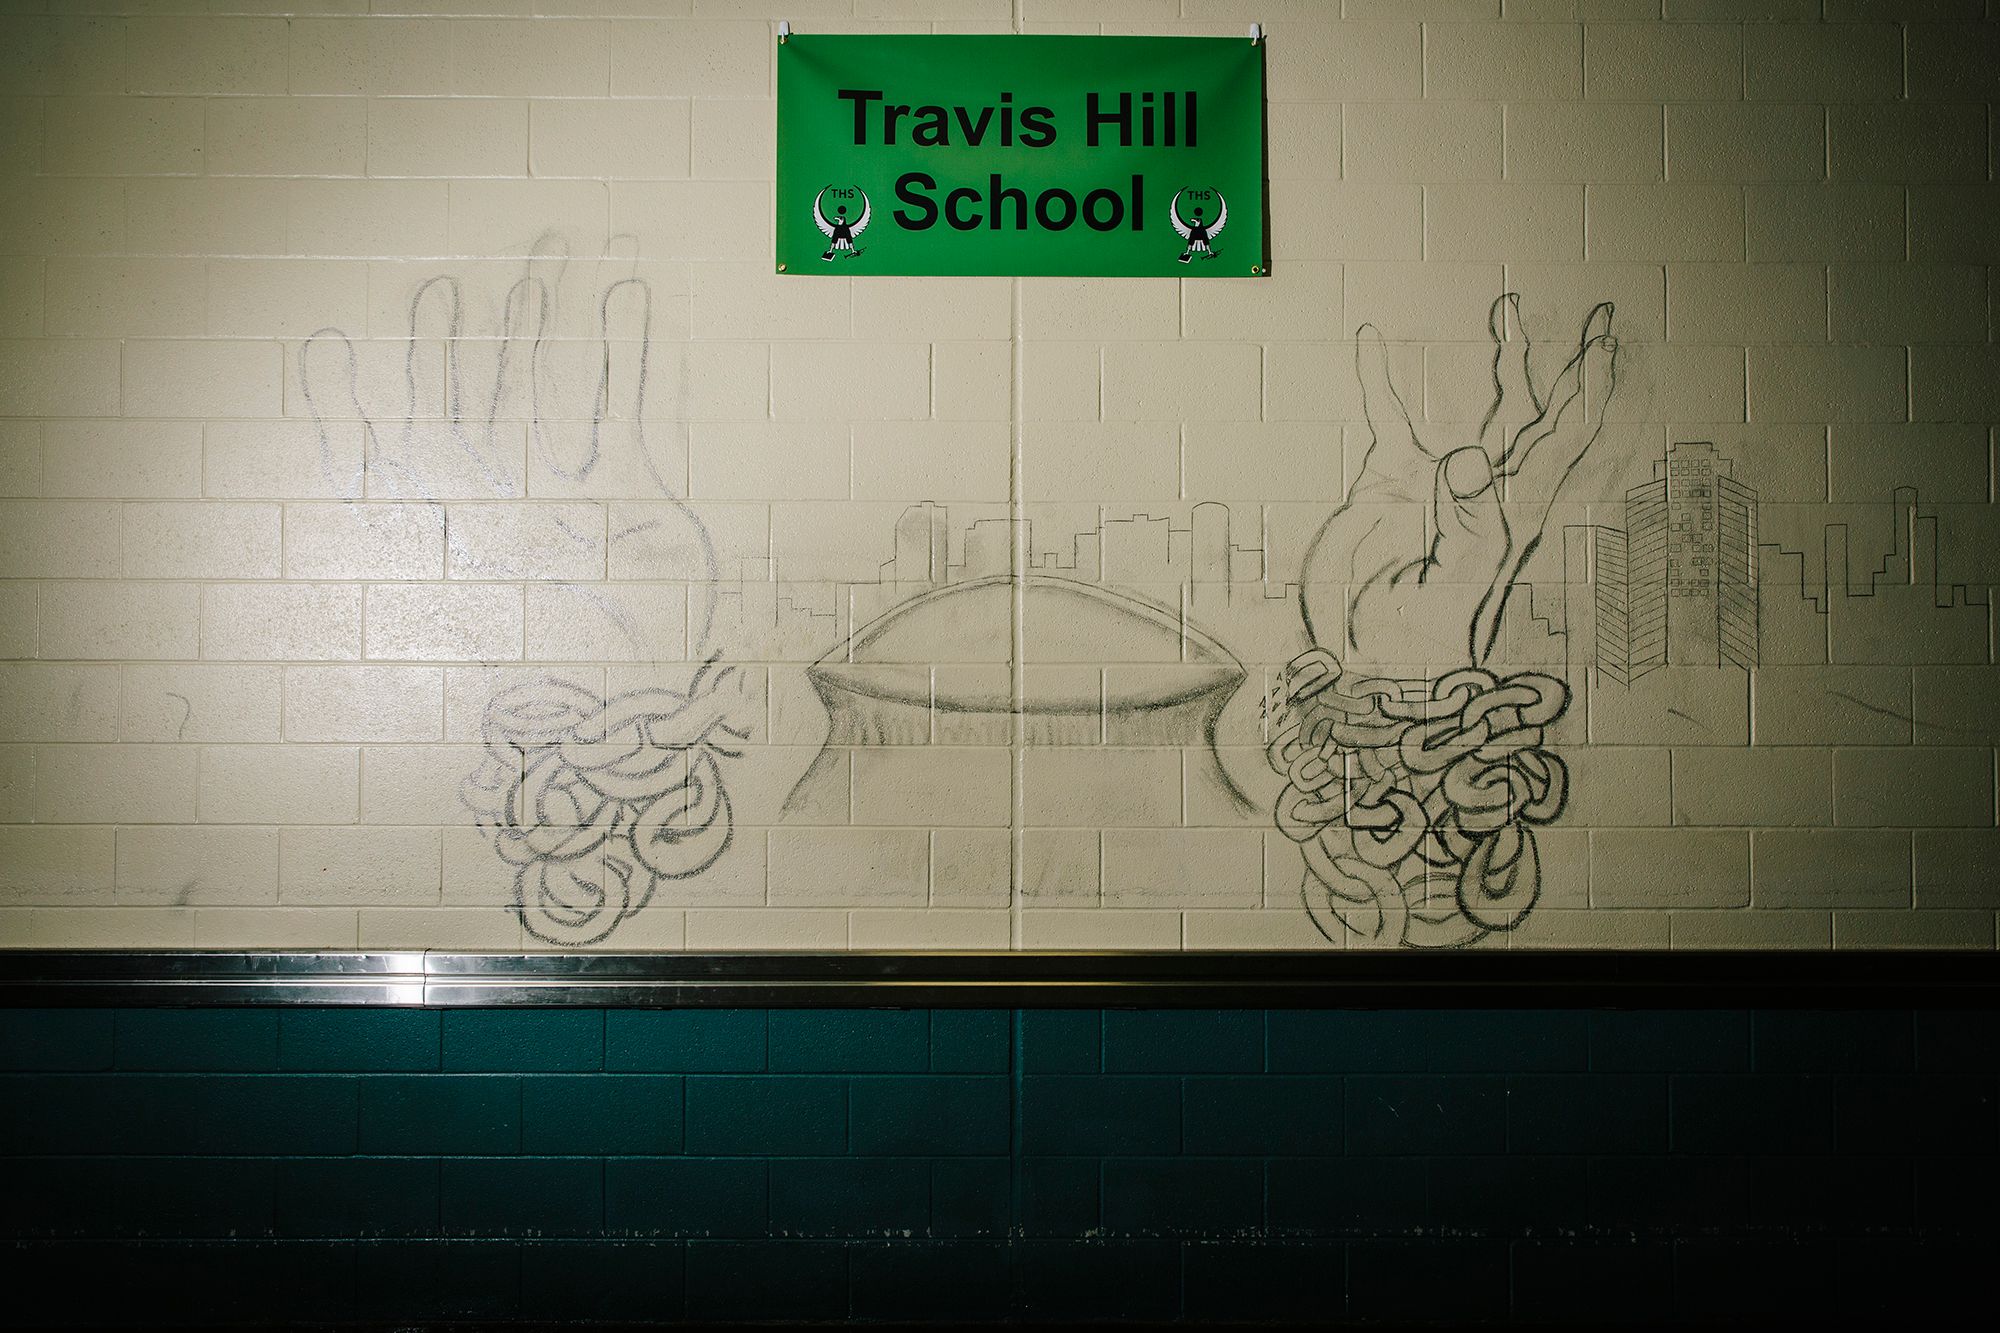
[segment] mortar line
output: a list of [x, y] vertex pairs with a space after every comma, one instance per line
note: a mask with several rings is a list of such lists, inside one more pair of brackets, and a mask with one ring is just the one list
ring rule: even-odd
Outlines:
[[1023, 858], [1025, 839], [1025, 700], [1024, 659], [1025, 595], [1029, 556], [1023, 500], [1025, 489], [1024, 431], [1023, 320], [1021, 278], [1012, 279], [1010, 346], [1010, 424], [1011, 432], [1009, 506], [1010, 556], [1012, 580], [1010, 639], [1010, 835], [1009, 840], [1010, 946], [1018, 949], [1022, 946]]
[[[1020, 949], [1023, 941], [1025, 814], [1025, 716], [1024, 639], [1026, 575], [1029, 563], [1024, 518], [1025, 471], [1023, 411], [1024, 380], [1022, 280], [1017, 274], [1011, 281], [1010, 338], [1010, 445], [1009, 514], [1011, 588], [1010, 611], [1010, 757], [1009, 872], [1010, 948]], [[1011, 19], [1015, 36], [1024, 30], [1024, 0], [1013, 0]]]

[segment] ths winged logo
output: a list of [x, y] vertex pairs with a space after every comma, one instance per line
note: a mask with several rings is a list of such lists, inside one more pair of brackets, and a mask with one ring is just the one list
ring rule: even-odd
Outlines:
[[854, 243], [871, 223], [872, 207], [866, 192], [858, 188], [843, 193], [850, 195], [859, 194], [861, 205], [858, 217], [850, 218], [848, 204], [835, 203], [833, 216], [829, 217], [824, 206], [827, 194], [836, 188], [830, 184], [821, 189], [815, 197], [813, 211], [815, 223], [828, 240], [828, 247], [821, 257], [823, 261], [831, 262], [837, 257], [856, 258], [863, 252]]
[[1191, 217], [1184, 217], [1181, 208], [1182, 196], [1191, 192], [1191, 187], [1184, 187], [1171, 198], [1169, 212], [1172, 226], [1187, 245], [1177, 262], [1185, 264], [1196, 258], [1214, 258], [1218, 252], [1211, 245], [1226, 225], [1228, 214], [1226, 199], [1219, 191], [1192, 191], [1202, 198], [1213, 197], [1217, 213], [1212, 221], [1205, 220], [1206, 208], [1199, 206], [1192, 207]]

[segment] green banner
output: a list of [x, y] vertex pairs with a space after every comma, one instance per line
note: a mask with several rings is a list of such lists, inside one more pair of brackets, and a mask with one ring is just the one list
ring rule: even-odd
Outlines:
[[776, 189], [777, 271], [788, 274], [1262, 276], [1267, 270], [1264, 198], [1264, 47], [1245, 38], [1029, 36], [877, 36], [793, 34], [779, 46]]

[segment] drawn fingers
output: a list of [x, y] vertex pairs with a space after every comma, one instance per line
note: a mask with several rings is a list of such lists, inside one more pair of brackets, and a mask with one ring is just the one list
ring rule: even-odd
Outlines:
[[1357, 328], [1355, 356], [1369, 438], [1343, 502], [1316, 533], [1302, 561], [1301, 611], [1310, 637], [1323, 645], [1351, 637], [1350, 604], [1363, 587], [1392, 581], [1402, 570], [1422, 565], [1424, 545], [1421, 529], [1433, 463], [1418, 441], [1412, 420], [1391, 376], [1389, 347], [1374, 324]]
[[1503, 471], [1519, 478], [1521, 495], [1536, 501], [1552, 499], [1561, 482], [1583, 456], [1601, 428], [1604, 406], [1613, 388], [1617, 343], [1610, 331], [1613, 307], [1609, 301], [1595, 306], [1586, 320], [1576, 351], [1552, 385], [1541, 413], [1518, 433], [1503, 462]]
[[614, 279], [603, 287], [597, 299], [598, 341], [593, 349], [595, 361], [587, 459], [577, 476], [581, 481], [610, 450], [633, 450], [648, 470], [654, 470], [645, 442], [644, 409], [650, 369], [651, 292], [643, 281], [635, 277]]
[[1365, 324], [1356, 331], [1356, 373], [1361, 387], [1368, 438], [1347, 487], [1345, 498], [1349, 504], [1413, 503], [1420, 506], [1428, 503], [1431, 474], [1436, 461], [1420, 441], [1406, 405], [1393, 380], [1390, 365], [1391, 349], [1374, 326]]
[[557, 332], [557, 313], [570, 257], [568, 242], [560, 233], [548, 232], [537, 238], [528, 255], [514, 289], [519, 298], [510, 300], [510, 313], [518, 311], [505, 352], [508, 381], [525, 386], [525, 402], [518, 407], [527, 422], [530, 450], [560, 475], [566, 475], [558, 460], [562, 452], [558, 438], [560, 377]]
[[496, 438], [499, 420], [524, 421], [533, 419], [533, 371], [538, 347], [550, 334], [553, 317], [553, 294], [544, 275], [535, 271], [533, 261], [508, 290], [503, 300], [499, 346], [496, 353], [495, 376], [486, 405], [484, 439], [489, 447]]
[[459, 342], [463, 332], [463, 299], [461, 286], [454, 276], [442, 275], [428, 279], [417, 287], [409, 306], [409, 337], [405, 353], [405, 372], [408, 420], [443, 420], [458, 421], [462, 405], [459, 381]]
[[629, 423], [641, 422], [649, 383], [651, 352], [652, 297], [650, 286], [636, 275], [614, 279], [604, 287], [600, 300], [599, 318], [604, 354], [595, 412], [596, 420]]
[[1609, 301], [1594, 307], [1584, 326], [1580, 358], [1583, 362], [1584, 379], [1589, 400], [1586, 405], [1586, 417], [1593, 421], [1601, 421], [1615, 383], [1615, 364], [1618, 343], [1610, 330], [1614, 307]]
[[[1508, 292], [1496, 299], [1489, 311], [1489, 333], [1493, 343], [1492, 376], [1493, 399], [1481, 424], [1481, 442], [1502, 443], [1507, 422], [1540, 417], [1546, 404], [1535, 381], [1531, 361], [1533, 343], [1524, 325], [1519, 294]], [[1505, 465], [1507, 449], [1489, 447], [1489, 455]]]
[[[359, 499], [363, 495], [365, 471], [377, 448], [373, 424], [359, 402], [359, 364], [351, 341], [341, 329], [330, 327], [315, 331], [300, 345], [298, 367], [301, 394], [315, 433], [322, 475], [332, 493], [344, 499]], [[355, 422], [362, 433], [363, 447], [360, 463], [350, 468], [340, 466], [335, 459], [335, 436], [345, 428], [351, 429]]]
[[1365, 323], [1357, 330], [1356, 369], [1362, 391], [1364, 415], [1372, 438], [1363, 469], [1365, 476], [1371, 469], [1378, 475], [1400, 476], [1426, 454], [1417, 438], [1410, 414], [1392, 379], [1388, 345], [1375, 325]]
[[1474, 662], [1484, 661], [1497, 641], [1501, 616], [1511, 587], [1535, 551], [1559, 493], [1602, 430], [1604, 408], [1615, 385], [1616, 340], [1609, 331], [1612, 307], [1606, 302], [1595, 308], [1587, 319], [1577, 351], [1553, 387], [1543, 419], [1517, 437], [1509, 492], [1533, 515], [1531, 530], [1525, 523], [1518, 542], [1510, 539], [1474, 626], [1472, 649]]

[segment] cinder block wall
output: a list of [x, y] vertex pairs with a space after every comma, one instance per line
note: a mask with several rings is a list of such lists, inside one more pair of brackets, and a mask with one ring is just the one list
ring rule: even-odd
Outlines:
[[32, 1325], [472, 1320], [1139, 1320], [1280, 1321], [1876, 1324], [1985, 1314], [1996, 1173], [1995, 1033], [1989, 1015], [1897, 1012], [515, 1011], [12, 1011], [0, 1015], [0, 1262], [10, 1268], [10, 1318]]
[[[0, 25], [0, 944], [34, 946], [684, 947], [1993, 946], [1999, 900], [1992, 591], [2000, 576], [1994, 489], [1999, 31], [1994, 0], [734, 0], [212, 3], [27, 0]], [[773, 273], [772, 184], [775, 19], [808, 31], [1240, 34], [1267, 24], [1272, 277], [1253, 280], [923, 280]], [[1380, 571], [1311, 552], [1343, 496], [1380, 504], [1393, 562], [1425, 560], [1437, 521], [1422, 465], [1385, 501], [1361, 467], [1370, 442], [1413, 432], [1427, 455], [1519, 436], [1538, 398], [1568, 407], [1554, 445], [1581, 459], [1558, 490], [1524, 472], [1494, 483], [1524, 564], [1485, 668], [1561, 680], [1565, 701], [1534, 747], [1568, 774], [1560, 814], [1509, 826], [1536, 839], [1536, 871], [1470, 914], [1420, 875], [1326, 883], [1283, 830], [1262, 697], [1313, 638], [1414, 694], [1465, 666], [1469, 570], [1447, 561], [1373, 643], [1350, 638]], [[607, 812], [550, 797], [650, 745], [654, 785], [625, 802], [691, 798], [678, 874], [637, 870], [612, 837], [560, 865], [544, 850]], [[863, 684], [915, 667], [927, 688], [895, 705], [812, 678], [813, 663], [851, 664]], [[1194, 682], [1222, 709], [1212, 738], [1148, 710]], [[1535, 373], [1494, 404], [1490, 324]], [[562, 720], [565, 749], [517, 745], [534, 710]]]

